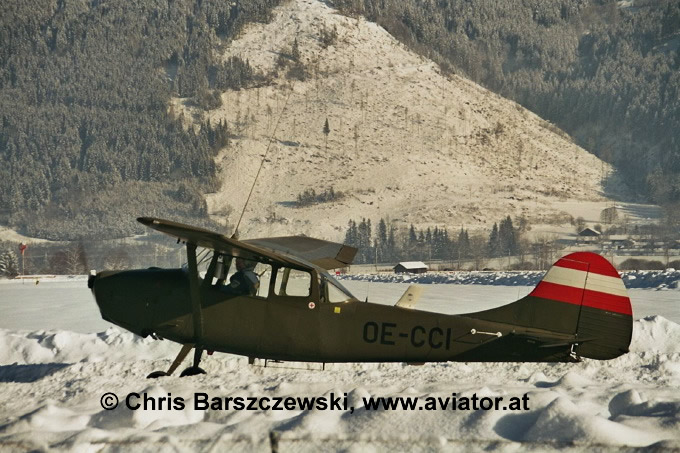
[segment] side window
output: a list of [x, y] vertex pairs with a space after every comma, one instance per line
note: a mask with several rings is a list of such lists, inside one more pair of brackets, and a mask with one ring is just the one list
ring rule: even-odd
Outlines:
[[289, 268], [279, 268], [277, 272], [274, 291], [277, 296], [308, 297], [311, 293], [311, 274], [307, 272]]
[[255, 269], [256, 274], [259, 276], [259, 288], [257, 294], [258, 297], [262, 297], [264, 298], [268, 297], [269, 293], [270, 282], [272, 273], [272, 269], [271, 265], [259, 263]]

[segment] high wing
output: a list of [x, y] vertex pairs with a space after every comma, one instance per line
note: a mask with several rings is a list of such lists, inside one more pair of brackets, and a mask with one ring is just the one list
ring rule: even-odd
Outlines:
[[203, 228], [191, 226], [167, 220], [140, 216], [137, 220], [144, 225], [188, 243], [222, 252], [232, 256], [236, 256], [255, 261], [272, 264], [276, 263], [291, 267], [307, 269], [313, 264], [327, 270], [350, 265], [358, 249], [337, 243], [302, 236], [256, 239], [240, 241]]
[[347, 266], [351, 264], [358, 249], [342, 244], [304, 236], [288, 236], [286, 237], [280, 237], [245, 240], [243, 242], [248, 244], [301, 258], [322, 268], [328, 270]]

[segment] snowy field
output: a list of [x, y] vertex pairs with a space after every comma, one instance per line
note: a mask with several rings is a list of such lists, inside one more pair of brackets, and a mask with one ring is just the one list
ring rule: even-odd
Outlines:
[[[612, 361], [587, 360], [577, 364], [498, 364], [452, 363], [411, 366], [400, 364], [329, 364], [323, 372], [319, 364], [282, 364], [249, 366], [245, 358], [216, 353], [201, 362], [209, 375], [186, 378], [173, 377], [152, 381], [144, 378], [149, 371], [167, 368], [180, 347], [172, 343], [139, 338], [103, 322], [82, 277], [52, 281], [1, 282], [0, 291], [0, 450], [155, 451], [192, 451], [198, 449], [217, 451], [270, 451], [270, 432], [278, 439], [279, 451], [347, 450], [352, 451], [489, 451], [547, 450], [588, 451], [653, 446], [662, 451], [680, 448], [680, 290], [631, 289], [630, 293], [636, 320], [630, 353]], [[426, 284], [421, 309], [451, 313], [474, 311], [508, 303], [530, 292], [531, 286]], [[528, 410], [415, 410], [367, 410], [363, 397], [435, 397], [443, 401], [454, 393], [460, 398], [528, 396]], [[195, 410], [196, 391], [215, 397], [327, 397], [347, 394], [350, 410]], [[343, 282], [361, 299], [394, 304], [409, 283]], [[183, 399], [184, 410], [127, 409], [123, 401], [126, 395], [135, 393]], [[115, 393], [122, 402], [115, 410], [103, 410], [100, 400], [106, 391]]]

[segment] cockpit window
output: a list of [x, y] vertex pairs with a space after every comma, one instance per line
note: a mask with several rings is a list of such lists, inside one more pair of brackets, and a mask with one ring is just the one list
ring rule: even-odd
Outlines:
[[279, 296], [308, 297], [311, 293], [311, 284], [312, 280], [309, 272], [302, 271], [290, 268], [279, 268], [276, 277], [274, 292]]
[[267, 264], [259, 263], [255, 270], [260, 279], [258, 292], [256, 296], [266, 298], [269, 296], [269, 290], [270, 282], [272, 274], [272, 266]]
[[256, 297], [267, 298], [269, 294], [269, 285], [272, 268], [271, 265], [252, 260], [227, 255], [219, 253], [214, 253], [207, 270], [204, 275], [204, 279], [209, 277], [211, 286], [230, 296], [252, 296]]
[[[213, 250], [209, 248], [197, 247], [196, 255], [197, 263], [197, 267], [200, 275], [203, 276], [207, 271], [214, 254]], [[182, 268], [186, 270], [188, 266], [186, 254], [183, 250], [179, 250], [179, 260]]]

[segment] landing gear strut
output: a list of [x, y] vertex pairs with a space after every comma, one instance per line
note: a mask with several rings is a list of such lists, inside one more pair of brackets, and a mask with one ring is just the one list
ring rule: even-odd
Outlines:
[[[157, 378], [163, 376], [170, 376], [184, 360], [190, 351], [192, 347], [195, 349], [194, 354], [193, 366], [189, 367], [182, 371], [179, 377], [192, 376], [206, 373], [199, 365], [203, 349], [200, 345], [203, 334], [203, 327], [202, 312], [196, 253], [196, 245], [191, 243], [187, 243], [187, 259], [189, 279], [190, 300], [192, 313], [194, 343], [183, 344], [182, 348], [170, 367], [167, 372], [159, 371], [152, 372], [146, 378]], [[215, 267], [217, 263], [217, 254], [215, 254], [211, 263], [209, 271], [210, 275], [205, 280], [205, 282], [212, 282], [212, 276], [215, 271]]]
[[[182, 348], [173, 362], [167, 372], [161, 371], [155, 371], [149, 374], [146, 378], [156, 378], [164, 376], [170, 376], [179, 366], [184, 360], [194, 345], [192, 344], [183, 344]], [[199, 361], [200, 359], [200, 353], [199, 355]]]
[[202, 374], [206, 374], [206, 371], [199, 367], [199, 365], [203, 349], [199, 347], [195, 347], [194, 356], [193, 366], [189, 367], [182, 371], [179, 377], [192, 376]]

